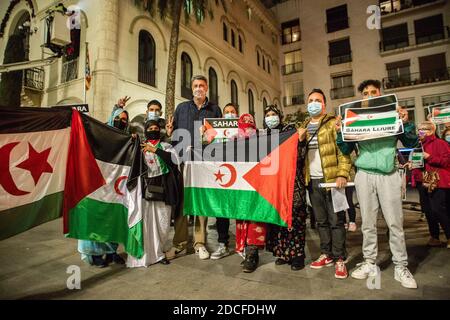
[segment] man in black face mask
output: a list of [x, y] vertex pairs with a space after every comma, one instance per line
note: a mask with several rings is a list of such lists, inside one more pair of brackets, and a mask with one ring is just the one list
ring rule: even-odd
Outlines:
[[125, 131], [127, 129], [128, 125], [128, 118], [129, 120], [128, 112], [122, 109], [123, 108], [117, 108], [112, 114], [107, 124], [110, 126], [117, 128], [117, 129]]

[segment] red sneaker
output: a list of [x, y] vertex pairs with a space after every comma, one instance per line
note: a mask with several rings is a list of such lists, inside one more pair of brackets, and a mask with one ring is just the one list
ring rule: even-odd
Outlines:
[[320, 269], [326, 266], [332, 266], [333, 264], [333, 259], [329, 258], [326, 254], [322, 254], [317, 260], [311, 263], [310, 267], [314, 269]]
[[344, 262], [342, 259], [340, 259], [336, 262], [335, 267], [335, 278], [342, 279], [344, 279], [348, 277], [348, 273]]

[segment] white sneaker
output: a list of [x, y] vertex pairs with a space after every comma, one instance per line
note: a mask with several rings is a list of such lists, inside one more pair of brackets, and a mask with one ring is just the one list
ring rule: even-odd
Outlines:
[[362, 280], [367, 279], [367, 277], [375, 272], [376, 272], [376, 265], [372, 263], [368, 262], [364, 262], [357, 264], [357, 268], [351, 273], [351, 277], [357, 279]]
[[211, 259], [213, 260], [217, 260], [227, 256], [230, 254], [228, 247], [224, 244], [223, 243], [219, 243], [219, 246], [217, 250], [211, 254]]
[[395, 280], [400, 282], [403, 287], [413, 289], [417, 289], [417, 284], [413, 276], [410, 272], [407, 267], [403, 266], [396, 266], [395, 269], [394, 276]]
[[196, 252], [196, 254], [198, 254], [200, 259], [203, 260], [209, 259], [210, 257], [210, 255], [205, 246], [200, 246], [195, 250]]

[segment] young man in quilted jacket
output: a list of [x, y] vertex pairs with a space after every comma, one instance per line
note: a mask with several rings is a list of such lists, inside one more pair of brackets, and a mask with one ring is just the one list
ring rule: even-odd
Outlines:
[[347, 279], [347, 272], [344, 262], [347, 256], [346, 248], [345, 211], [335, 213], [332, 202], [330, 189], [319, 188], [319, 183], [336, 183], [338, 188], [345, 187], [351, 167], [350, 156], [342, 154], [336, 144], [335, 117], [326, 113], [326, 98], [321, 89], [313, 89], [308, 98], [308, 111], [310, 118], [300, 125], [298, 130], [301, 143], [307, 143], [307, 154], [304, 174], [319, 232], [321, 256], [309, 266], [314, 269], [318, 269], [335, 264], [335, 277], [339, 279]]
[[[345, 154], [349, 154], [358, 147], [358, 157], [355, 162], [357, 169], [355, 180], [355, 186], [360, 206], [362, 222], [363, 244], [362, 248], [364, 260], [350, 275], [356, 279], [365, 279], [376, 271], [377, 248], [377, 217], [380, 206], [389, 229], [389, 243], [392, 254], [392, 259], [395, 266], [394, 278], [404, 287], [413, 289], [417, 288], [417, 284], [413, 276], [407, 268], [408, 262], [403, 224], [403, 214], [401, 194], [401, 178], [396, 165], [396, 151], [398, 139], [402, 142], [405, 147], [413, 147], [417, 145], [418, 139], [415, 130], [414, 123], [408, 121], [408, 114], [406, 109], [397, 109], [404, 126], [404, 133], [399, 135], [357, 142], [342, 142], [342, 133], [339, 133], [337, 143], [341, 151]], [[381, 95], [381, 85], [379, 80], [366, 80], [360, 84], [358, 88], [365, 100]], [[338, 123], [338, 131], [340, 131], [340, 124]]]

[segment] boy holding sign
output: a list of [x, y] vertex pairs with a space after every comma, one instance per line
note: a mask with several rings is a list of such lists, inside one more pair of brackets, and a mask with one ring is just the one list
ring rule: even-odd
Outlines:
[[[380, 206], [389, 229], [389, 242], [395, 266], [394, 278], [407, 288], [417, 288], [417, 284], [413, 276], [407, 268], [408, 262], [403, 224], [403, 215], [401, 193], [402, 181], [395, 164], [397, 140], [401, 141], [405, 147], [415, 147], [418, 142], [414, 124], [408, 121], [408, 112], [403, 109], [397, 109], [404, 126], [404, 132], [397, 136], [392, 136], [357, 142], [343, 142], [341, 132], [337, 136], [337, 144], [343, 154], [349, 154], [357, 148], [359, 152], [355, 164], [358, 169], [355, 179], [355, 185], [360, 205], [362, 221], [363, 244], [362, 248], [364, 259], [350, 275], [356, 279], [365, 279], [376, 270], [377, 248], [377, 231], [376, 222]], [[366, 80], [359, 85], [358, 89], [365, 99], [381, 96], [381, 85], [379, 80]], [[336, 127], [340, 132], [340, 122]]]

